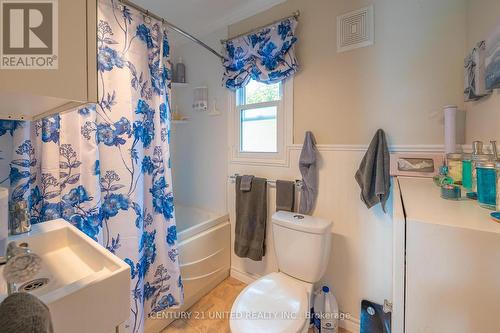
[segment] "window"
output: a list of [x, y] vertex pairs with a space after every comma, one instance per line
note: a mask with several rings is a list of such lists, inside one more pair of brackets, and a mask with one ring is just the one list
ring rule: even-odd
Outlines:
[[284, 164], [289, 161], [285, 149], [292, 144], [293, 82], [291, 78], [282, 82], [269, 85], [252, 80], [245, 87], [238, 90], [231, 97], [234, 112], [232, 112], [233, 120], [230, 127], [232, 134], [232, 162], [256, 164]]
[[277, 107], [273, 106], [274, 107], [264, 107], [252, 109], [245, 109], [241, 110], [240, 141], [240, 152], [248, 152], [277, 153]]
[[251, 80], [247, 86], [238, 90], [237, 95], [237, 108], [239, 115], [239, 132], [240, 134], [239, 147], [240, 152], [253, 153], [278, 153], [278, 112], [281, 102], [281, 83], [269, 85]]

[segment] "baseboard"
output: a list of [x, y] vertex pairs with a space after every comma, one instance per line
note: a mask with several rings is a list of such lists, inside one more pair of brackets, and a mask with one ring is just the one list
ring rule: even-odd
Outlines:
[[240, 271], [234, 268], [231, 268], [230, 272], [230, 276], [235, 279], [240, 281], [248, 285], [260, 278], [261, 276], [258, 275]]
[[344, 329], [350, 332], [351, 333], [359, 333], [360, 331], [360, 320], [357, 318], [351, 317], [351, 318], [340, 321], [339, 325]]

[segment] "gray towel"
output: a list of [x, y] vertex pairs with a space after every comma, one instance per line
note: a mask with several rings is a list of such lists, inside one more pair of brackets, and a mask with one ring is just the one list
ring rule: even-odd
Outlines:
[[303, 214], [310, 214], [314, 208], [315, 203], [318, 191], [318, 181], [317, 158], [317, 150], [315, 146], [315, 141], [313, 133], [309, 131], [306, 133], [304, 142], [299, 161], [299, 168], [302, 175], [302, 183], [299, 212]]
[[485, 60], [486, 44], [483, 40], [474, 47], [469, 55], [465, 59], [465, 65], [464, 69], [465, 79], [465, 88], [464, 93], [465, 101], [470, 101], [477, 100], [492, 93], [486, 89], [485, 71], [484, 60]]
[[290, 181], [276, 180], [276, 211], [293, 211], [294, 207], [295, 193], [295, 182]]
[[390, 156], [384, 131], [379, 129], [372, 140], [355, 176], [355, 178], [361, 189], [361, 199], [369, 209], [380, 202], [385, 213], [385, 205], [390, 193]]
[[241, 181], [242, 177], [238, 176], [236, 179], [236, 214], [235, 237], [235, 242], [234, 246], [235, 254], [240, 257], [247, 258], [260, 262], [265, 254], [265, 245], [267, 214], [267, 180], [262, 178], [255, 177], [252, 182], [251, 190], [246, 192], [240, 190]]
[[241, 183], [239, 188], [242, 192], [243, 191], [247, 192], [251, 190], [252, 182], [252, 181], [254, 177], [253, 175], [245, 175], [241, 177]]
[[0, 331], [3, 333], [53, 333], [53, 328], [51, 320], [50, 312], [47, 306], [36, 297], [27, 293], [14, 293], [6, 298], [0, 305]]

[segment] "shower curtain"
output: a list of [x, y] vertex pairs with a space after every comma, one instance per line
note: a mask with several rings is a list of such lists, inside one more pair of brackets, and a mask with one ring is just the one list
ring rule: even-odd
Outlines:
[[132, 9], [109, 0], [99, 2], [98, 27], [98, 56], [99, 102], [73, 111], [34, 122], [0, 121], [0, 175], [2, 186], [10, 186], [10, 202], [27, 200], [33, 224], [61, 217], [70, 222], [130, 265], [132, 282], [131, 289], [131, 315], [125, 326], [129, 333], [143, 332], [145, 316], [183, 303], [183, 295], [178, 256], [169, 151], [170, 123], [169, 91], [171, 77], [168, 40], [165, 29], [159, 21], [146, 17]]

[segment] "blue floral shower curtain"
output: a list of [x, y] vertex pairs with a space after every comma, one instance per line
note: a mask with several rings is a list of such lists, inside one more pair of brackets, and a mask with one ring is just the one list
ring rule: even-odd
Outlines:
[[131, 314], [126, 326], [129, 332], [143, 332], [144, 318], [149, 314], [182, 304], [183, 296], [178, 257], [169, 150], [170, 126], [169, 90], [171, 77], [169, 57], [169, 46], [166, 32], [161, 23], [110, 0], [104, 0], [99, 3], [98, 38], [99, 103], [35, 122], [0, 121], [0, 172], [3, 186], [10, 186], [11, 202], [27, 200], [33, 224], [61, 217], [67, 220], [121, 258], [130, 265], [132, 282], [131, 297]]

